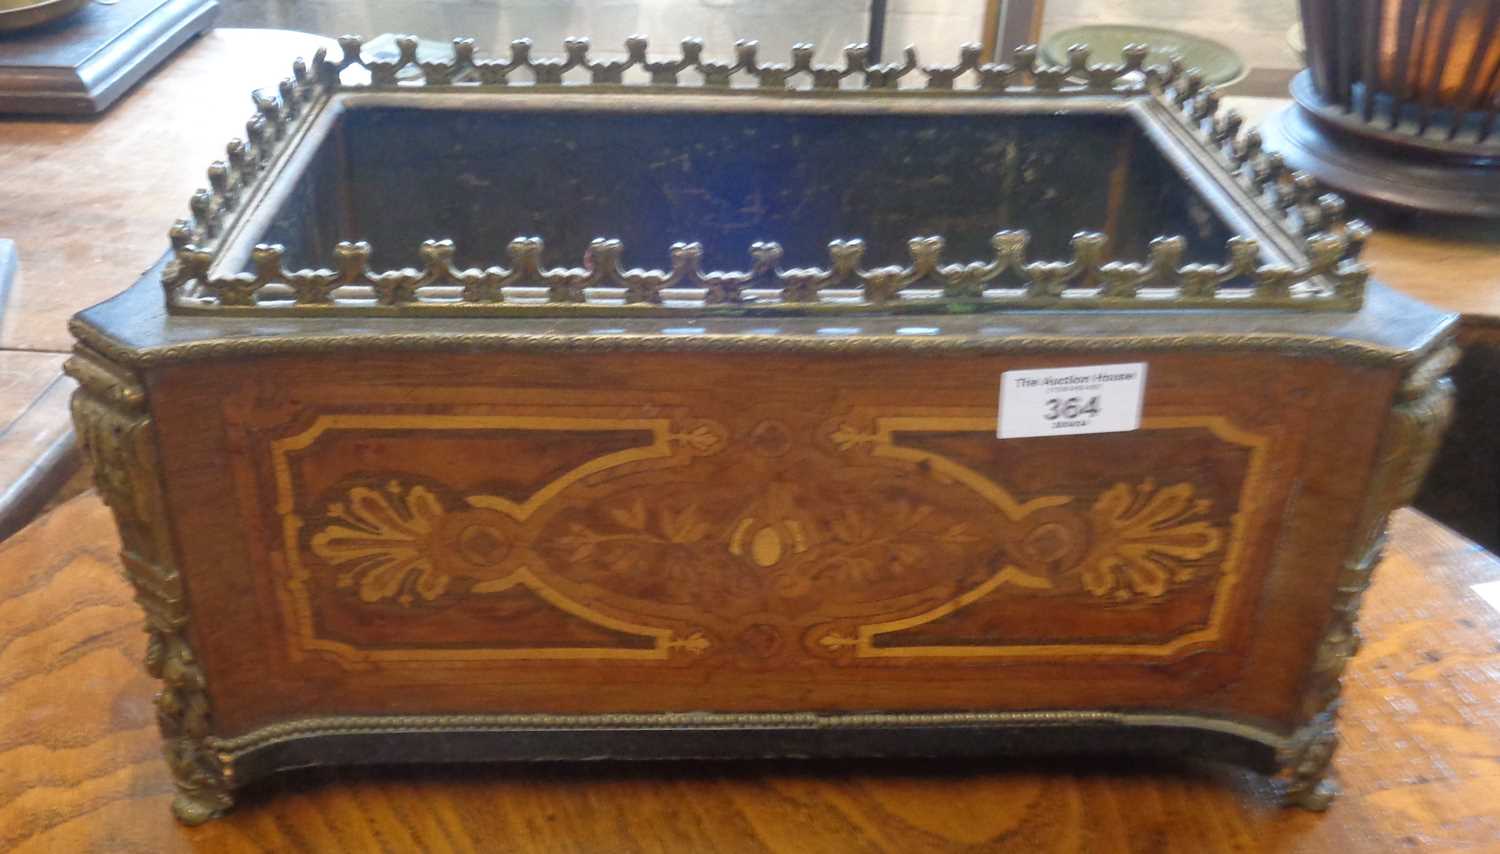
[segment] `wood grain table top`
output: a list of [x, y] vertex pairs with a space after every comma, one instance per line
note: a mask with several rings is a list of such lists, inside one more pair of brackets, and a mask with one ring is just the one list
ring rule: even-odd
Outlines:
[[1500, 851], [1500, 614], [1473, 587], [1500, 579], [1498, 559], [1412, 510], [1397, 514], [1390, 548], [1365, 602], [1361, 625], [1367, 642], [1347, 673], [1341, 749], [1336, 761], [1346, 792], [1325, 814], [1280, 809], [1265, 782], [1249, 772], [1207, 764], [1079, 761], [881, 762], [513, 765], [349, 771], [303, 771], [275, 777], [249, 790], [231, 816], [191, 830], [177, 825], [167, 812], [172, 786], [161, 757], [151, 701], [156, 684], [141, 668], [145, 644], [139, 613], [114, 553], [118, 543], [108, 512], [91, 491], [46, 514], [0, 547], [0, 850], [12, 852], [341, 851], [957, 851]]
[[0, 117], [0, 238], [13, 240], [17, 263], [0, 327], [0, 539], [28, 520], [78, 465], [66, 403], [74, 384], [58, 370], [72, 342], [65, 323], [74, 312], [119, 292], [167, 251], [166, 228], [186, 211], [190, 193], [206, 183], [205, 171], [231, 137], [244, 134], [244, 121], [252, 114], [251, 89], [273, 85], [289, 74], [292, 60], [332, 41], [303, 33], [266, 30], [226, 30], [204, 34], [98, 118]]
[[190, 194], [205, 185], [208, 164], [224, 157], [225, 145], [233, 137], [245, 135], [244, 123], [255, 111], [249, 94], [256, 88], [270, 88], [290, 74], [292, 61], [332, 41], [304, 33], [267, 30], [220, 30], [201, 36], [97, 120], [36, 117], [0, 119], [0, 186], [6, 194], [0, 208], [0, 236], [15, 240], [21, 261], [0, 335], [0, 349], [65, 351], [72, 347], [65, 323], [75, 311], [119, 293], [168, 251], [167, 228], [187, 213]]
[[1500, 319], [1500, 222], [1423, 217], [1414, 217], [1400, 223], [1377, 224], [1375, 233], [1367, 247], [1365, 260], [1371, 268], [1376, 279], [1434, 306], [1462, 314], [1466, 322], [1480, 322], [1490, 326]]

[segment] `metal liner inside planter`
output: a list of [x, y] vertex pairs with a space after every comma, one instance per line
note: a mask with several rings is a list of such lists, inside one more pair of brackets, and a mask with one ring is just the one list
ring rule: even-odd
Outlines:
[[[402, 37], [395, 60], [366, 58], [356, 37], [344, 37], [338, 61], [320, 51], [272, 93], [255, 92], [256, 113], [191, 200], [192, 215], [170, 229], [175, 256], [162, 279], [170, 313], [330, 315], [674, 315], [970, 312], [1035, 308], [1357, 310], [1368, 274], [1357, 258], [1370, 230], [1343, 217], [1344, 203], [1261, 149], [1259, 136], [1180, 63], [1146, 68], [1144, 47], [1127, 47], [1119, 64], [1090, 64], [1086, 47], [1072, 48], [1067, 66], [1043, 67], [1028, 46], [1006, 64], [980, 64], [978, 46], [962, 46], [956, 66], [919, 66], [911, 48], [901, 64], [870, 65], [861, 46], [846, 48], [843, 66], [814, 64], [812, 46], [794, 47], [792, 64], [761, 64], [754, 43], [739, 43], [732, 63], [703, 60], [701, 42], [689, 38], [676, 59], [649, 59], [644, 38], [628, 39], [623, 59], [593, 60], [587, 40], [569, 39], [562, 59], [536, 59], [527, 40], [513, 42], [509, 60], [476, 58], [472, 40], [458, 38], [444, 61], [418, 60], [416, 39]], [[578, 266], [549, 266], [557, 257], [581, 257]], [[662, 268], [633, 267], [654, 257], [667, 261]]]

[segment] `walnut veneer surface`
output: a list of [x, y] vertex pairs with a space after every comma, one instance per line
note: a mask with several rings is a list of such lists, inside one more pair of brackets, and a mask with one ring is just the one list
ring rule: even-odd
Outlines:
[[13, 852], [336, 851], [1090, 851], [1480, 851], [1500, 849], [1500, 617], [1470, 586], [1500, 578], [1500, 561], [1415, 511], [1397, 513], [1390, 550], [1366, 599], [1361, 622], [1367, 641], [1345, 676], [1344, 744], [1335, 761], [1347, 792], [1325, 815], [1280, 809], [1259, 776], [1225, 767], [1193, 764], [1081, 761], [500, 765], [477, 768], [297, 772], [270, 778], [248, 792], [230, 816], [192, 830], [179, 826], [166, 808], [173, 794], [150, 704], [156, 683], [143, 672], [140, 612], [119, 572], [115, 526], [93, 493], [72, 499], [0, 547], [0, 829], [0, 849]]
[[[698, 353], [445, 355], [427, 362], [375, 350], [358, 356], [366, 379], [329, 374], [321, 356], [196, 363], [151, 372], [150, 392], [177, 552], [195, 625], [195, 654], [208, 680], [216, 735], [231, 737], [295, 715], [526, 712], [989, 710], [1129, 708], [1228, 715], [1290, 730], [1303, 722], [1303, 677], [1359, 510], [1378, 431], [1334, 426], [1383, 423], [1393, 371], [1300, 358], [1291, 370], [1280, 353], [1109, 354], [1111, 361], [1151, 360], [1142, 429], [1125, 434], [995, 442], [992, 382], [1004, 369], [1050, 365], [1048, 356], [977, 357], [752, 355]], [[1296, 479], [1297, 506], [1281, 514]]]

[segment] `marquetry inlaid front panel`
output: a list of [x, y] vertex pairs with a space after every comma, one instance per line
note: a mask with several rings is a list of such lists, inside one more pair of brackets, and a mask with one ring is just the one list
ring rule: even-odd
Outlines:
[[[558, 394], [503, 414], [319, 414], [305, 429], [270, 441], [292, 649], [349, 663], [534, 659], [637, 659], [693, 666], [718, 658], [749, 666], [925, 656], [965, 658], [1106, 655], [1164, 656], [1218, 640], [1243, 567], [1246, 530], [1258, 523], [1268, 437], [1237, 429], [1218, 417], [1151, 419], [1141, 432], [1098, 443], [1129, 465], [1099, 473], [1078, 456], [1037, 465], [1024, 448], [996, 443], [993, 415], [962, 411], [929, 416], [882, 415], [867, 407], [727, 420], [693, 418], [691, 405], [637, 419], [638, 407], [593, 408], [576, 395]], [[1055, 630], [1082, 608], [1092, 621], [1063, 635]], [[434, 454], [453, 461], [428, 467], [408, 464]]]
[[[200, 582], [194, 596], [242, 595], [232, 640], [211, 628], [203, 644], [222, 705], [239, 706], [254, 674], [292, 690], [299, 713], [871, 709], [1007, 709], [1115, 706], [1201, 710], [1206, 696], [1274, 714], [1299, 677], [1297, 636], [1268, 630], [1330, 595], [1318, 586], [1334, 567], [1296, 568], [1298, 554], [1277, 546], [1317, 425], [1342, 395], [1333, 366], [1308, 365], [1294, 375], [1240, 361], [1234, 386], [1215, 380], [1231, 359], [1154, 358], [1140, 430], [1088, 436], [1003, 440], [995, 438], [998, 377], [1005, 368], [1070, 364], [1056, 358], [899, 361], [788, 357], [664, 355], [627, 357], [549, 356], [456, 360], [452, 369], [387, 369], [380, 380], [312, 372], [224, 370], [228, 393], [198, 425], [231, 450], [217, 487], [249, 578]], [[1284, 661], [1274, 674], [1245, 655], [1263, 647]], [[1305, 590], [1268, 583], [1276, 573], [1302, 573]]]

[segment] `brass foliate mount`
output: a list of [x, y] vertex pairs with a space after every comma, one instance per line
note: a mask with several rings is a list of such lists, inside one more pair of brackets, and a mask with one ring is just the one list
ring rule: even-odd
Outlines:
[[[740, 42], [733, 63], [704, 61], [701, 40], [686, 39], [676, 60], [651, 60], [643, 36], [626, 40], [626, 60], [592, 61], [587, 39], [567, 39], [563, 58], [536, 58], [527, 39], [513, 41], [509, 60], [477, 60], [471, 39], [454, 39], [450, 61], [418, 60], [416, 38], [400, 36], [395, 60], [366, 59], [359, 38], [345, 36], [338, 62], [319, 49], [310, 66], [299, 58], [275, 92], [254, 92], [255, 114], [208, 172], [208, 185], [190, 198], [191, 218], [176, 221], [169, 233], [175, 258], [162, 278], [169, 312], [521, 314], [622, 313], [838, 313], [880, 311], [981, 311], [1014, 308], [1288, 308], [1349, 311], [1361, 306], [1369, 271], [1358, 259], [1371, 230], [1361, 221], [1344, 219], [1345, 202], [1261, 148], [1260, 136], [1233, 110], [1219, 110], [1219, 94], [1177, 58], [1163, 66], [1144, 66], [1145, 47], [1128, 45], [1119, 64], [1091, 64], [1087, 47], [1073, 46], [1067, 66], [1040, 66], [1034, 45], [1016, 49], [1012, 63], [980, 64], [978, 46], [964, 45], [954, 66], [920, 66], [911, 47], [902, 63], [871, 65], [861, 44], [846, 48], [844, 66], [815, 65], [812, 45], [796, 45], [790, 65], [762, 64], [754, 42]], [[787, 90], [799, 74], [824, 98], [846, 93], [904, 92], [900, 81], [919, 68], [927, 90], [954, 91], [957, 80], [972, 71], [974, 94], [997, 96], [1044, 93], [1154, 98], [1285, 230], [1301, 238], [1304, 260], [1296, 265], [1264, 262], [1255, 240], [1233, 236], [1220, 263], [1181, 263], [1186, 241], [1180, 236], [1156, 237], [1145, 260], [1107, 260], [1108, 235], [1083, 230], [1074, 235], [1069, 259], [1029, 259], [1026, 230], [1001, 230], [992, 237], [990, 259], [944, 264], [942, 236], [917, 236], [908, 241], [909, 264], [862, 268], [865, 243], [857, 238], [830, 242], [827, 266], [785, 267], [780, 244], [760, 241], [750, 246], [748, 270], [704, 270], [700, 243], [673, 243], [669, 269], [625, 267], [620, 240], [593, 239], [578, 267], [545, 267], [542, 237], [518, 236], [507, 247], [511, 266], [460, 267], [453, 240], [426, 240], [420, 248], [422, 269], [371, 270], [367, 242], [342, 242], [333, 250], [337, 269], [287, 269], [280, 244], [258, 244], [251, 253], [252, 272], [211, 276], [221, 239], [246, 198], [318, 99], [336, 91], [382, 89], [491, 90], [515, 85], [514, 71], [529, 70], [531, 86], [578, 87], [563, 76], [575, 68], [587, 69], [590, 87], [657, 88], [704, 92], [733, 88], [739, 74], [757, 90]], [[637, 65], [650, 76], [650, 84], [625, 84], [624, 72]], [[358, 66], [369, 73], [369, 83], [345, 83], [344, 70]], [[702, 87], [681, 87], [680, 74], [690, 68], [702, 75]], [[421, 69], [421, 78], [403, 82], [399, 75], [410, 66]], [[858, 90], [842, 88], [849, 77], [864, 84]]]

